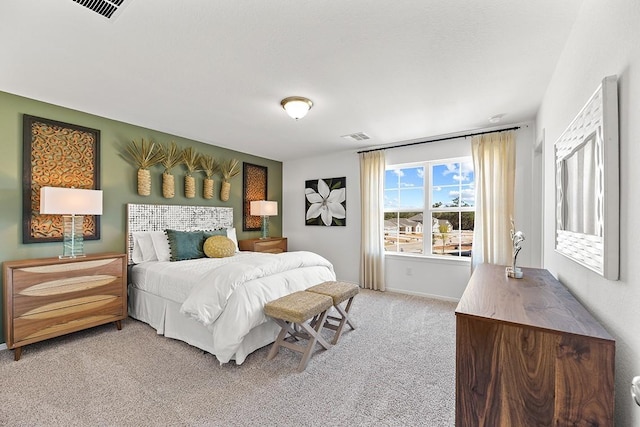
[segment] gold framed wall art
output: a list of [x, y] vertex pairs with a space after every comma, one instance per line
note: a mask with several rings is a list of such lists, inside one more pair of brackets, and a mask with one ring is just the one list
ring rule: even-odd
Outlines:
[[[44, 186], [89, 189], [99, 189], [99, 152], [100, 134], [99, 130], [28, 115], [24, 114], [23, 119], [23, 243], [29, 243], [62, 241], [63, 232], [61, 215], [39, 215], [40, 198], [40, 188]], [[96, 240], [100, 238], [99, 215], [85, 215], [83, 226], [85, 240]]]

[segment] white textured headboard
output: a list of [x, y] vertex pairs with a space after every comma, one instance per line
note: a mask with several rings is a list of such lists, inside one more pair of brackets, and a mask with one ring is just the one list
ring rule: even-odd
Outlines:
[[137, 204], [127, 204], [127, 231], [126, 229], [128, 263], [131, 264], [133, 241], [132, 233], [139, 231], [161, 231], [167, 229], [173, 229], [182, 231], [211, 230], [233, 227], [233, 208], [227, 207], [195, 206], [167, 205]]

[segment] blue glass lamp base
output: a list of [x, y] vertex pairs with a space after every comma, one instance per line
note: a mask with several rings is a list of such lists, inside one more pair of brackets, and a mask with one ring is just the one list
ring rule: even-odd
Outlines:
[[76, 258], [85, 256], [83, 246], [83, 221], [84, 217], [81, 215], [63, 215], [63, 254], [59, 256], [60, 259], [67, 258]]
[[268, 233], [268, 229], [269, 223], [268, 225], [269, 219], [269, 217], [265, 215], [265, 216], [262, 217], [262, 234], [260, 238], [261, 239], [267, 239], [269, 238]]

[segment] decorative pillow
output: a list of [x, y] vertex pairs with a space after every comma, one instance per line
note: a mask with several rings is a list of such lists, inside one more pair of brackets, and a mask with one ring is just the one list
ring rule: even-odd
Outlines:
[[218, 229], [216, 230], [210, 230], [204, 231], [204, 238], [205, 240], [209, 237], [216, 235], [226, 236], [226, 229]]
[[232, 240], [225, 236], [217, 235], [213, 235], [215, 236], [208, 237], [204, 243], [203, 248], [205, 253], [207, 257], [212, 258], [220, 258], [233, 256], [235, 253], [235, 245]]
[[167, 236], [164, 231], [149, 231], [155, 252], [156, 257], [158, 261], [170, 261], [171, 255], [170, 248]]
[[132, 232], [133, 242], [132, 261], [136, 264], [149, 261], [153, 261], [157, 260], [156, 254], [153, 245], [150, 233], [148, 232]]
[[204, 257], [203, 244], [204, 235], [203, 231], [192, 231], [192, 232], [167, 229], [165, 230], [169, 244], [170, 250], [170, 261], [179, 261]]
[[232, 240], [235, 246], [235, 251], [238, 252], [239, 252], [238, 241], [237, 242], [236, 229], [234, 228], [229, 228], [227, 229], [226, 230], [226, 234], [228, 238]]

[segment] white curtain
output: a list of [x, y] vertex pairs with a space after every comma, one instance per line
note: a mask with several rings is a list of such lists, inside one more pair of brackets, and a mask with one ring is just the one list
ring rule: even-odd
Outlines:
[[384, 252], [384, 230], [383, 211], [384, 201], [383, 196], [385, 169], [385, 158], [383, 150], [360, 153], [360, 178], [361, 200], [361, 244], [360, 275], [361, 287], [381, 291], [385, 291]]
[[511, 220], [514, 216], [515, 154], [515, 139], [513, 131], [481, 134], [472, 138], [472, 150], [476, 188], [476, 207], [472, 257], [472, 268], [479, 264], [484, 263], [503, 265], [512, 265], [512, 242], [510, 236]]

